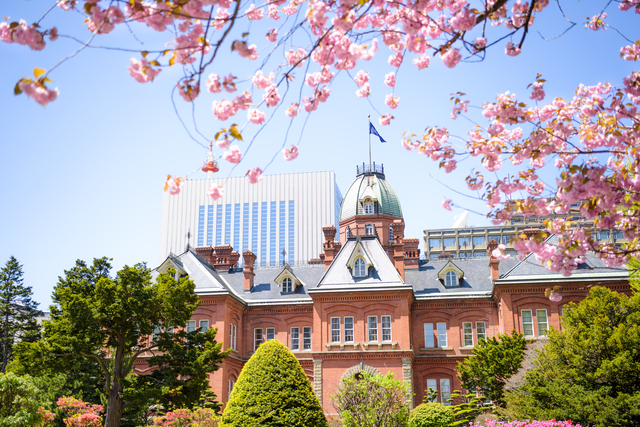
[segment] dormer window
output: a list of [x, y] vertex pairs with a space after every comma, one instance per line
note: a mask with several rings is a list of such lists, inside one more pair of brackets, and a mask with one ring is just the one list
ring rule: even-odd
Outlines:
[[456, 273], [452, 270], [448, 271], [445, 276], [445, 285], [446, 287], [450, 287], [457, 286], [458, 284], [458, 279]]
[[370, 215], [374, 213], [373, 205], [370, 201], [366, 201], [368, 202], [365, 202], [364, 209], [365, 214]]
[[354, 277], [365, 277], [367, 276], [366, 265], [363, 258], [357, 258], [354, 264], [354, 266], [353, 273]]
[[285, 293], [291, 293], [293, 290], [293, 284], [291, 278], [287, 277], [283, 279], [282, 284], [282, 292]]
[[365, 233], [367, 236], [371, 236], [374, 235], [374, 228], [373, 224], [366, 224], [365, 229]]
[[438, 274], [438, 278], [447, 288], [452, 287], [457, 287], [461, 285], [464, 276], [464, 272], [457, 266], [451, 261], [448, 261]]

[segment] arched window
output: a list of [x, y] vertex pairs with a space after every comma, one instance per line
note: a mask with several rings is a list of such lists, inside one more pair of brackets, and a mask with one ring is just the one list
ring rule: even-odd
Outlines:
[[458, 279], [456, 273], [453, 271], [449, 271], [446, 273], [445, 280], [445, 286], [450, 287], [457, 286], [458, 282], [457, 284]]
[[365, 214], [373, 214], [373, 204], [370, 202], [365, 202], [364, 210]]
[[367, 276], [366, 266], [364, 261], [362, 258], [358, 258], [355, 262], [354, 267], [354, 276], [357, 277], [363, 277]]
[[368, 235], [369, 236], [374, 234], [374, 228], [373, 224], [366, 224], [365, 229], [366, 235]]
[[292, 279], [288, 277], [287, 277], [283, 279], [282, 286], [282, 292], [285, 293], [291, 293], [292, 291]]

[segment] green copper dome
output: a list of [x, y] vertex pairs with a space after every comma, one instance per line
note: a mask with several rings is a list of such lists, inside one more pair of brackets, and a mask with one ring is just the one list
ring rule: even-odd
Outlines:
[[372, 215], [388, 215], [393, 217], [402, 218], [402, 212], [400, 203], [396, 194], [391, 185], [387, 182], [380, 166], [375, 167], [375, 172], [369, 172], [369, 168], [366, 164], [366, 171], [362, 168], [358, 167], [358, 174], [355, 180], [351, 185], [343, 199], [340, 215], [340, 221], [358, 215], [366, 215], [365, 210], [365, 200], [371, 200], [373, 209]]

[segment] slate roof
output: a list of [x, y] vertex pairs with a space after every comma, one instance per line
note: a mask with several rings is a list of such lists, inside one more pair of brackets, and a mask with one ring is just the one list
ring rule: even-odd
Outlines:
[[[405, 269], [405, 281], [412, 286], [416, 299], [421, 299], [479, 297], [486, 297], [492, 293], [493, 289], [489, 265], [489, 258], [463, 258], [459, 259], [421, 260], [418, 269]], [[438, 272], [450, 261], [464, 272], [462, 283], [458, 287], [445, 287], [442, 281], [438, 279]], [[512, 258], [500, 262], [499, 269], [501, 274], [510, 270], [518, 262]]]
[[[255, 268], [254, 286], [251, 292], [244, 293], [244, 275], [241, 268], [227, 271], [218, 271], [192, 251], [169, 257], [153, 272], [154, 278], [158, 273], [171, 264], [186, 272], [196, 285], [196, 293], [201, 295], [229, 294], [249, 305], [274, 304], [312, 304], [310, 293], [391, 290], [407, 290], [412, 289], [417, 300], [463, 298], [486, 298], [492, 295], [494, 284], [490, 276], [489, 258], [476, 258], [421, 260], [417, 269], [406, 269], [404, 282], [376, 236], [349, 238], [341, 249], [326, 273], [324, 264], [317, 264]], [[603, 263], [594, 255], [587, 255], [587, 268], [579, 268], [568, 278], [544, 268], [531, 254], [520, 263], [515, 256], [499, 263], [500, 278], [495, 284], [543, 282], [547, 283], [577, 280], [623, 280], [629, 276], [625, 269], [605, 268]], [[346, 264], [359, 243], [368, 254], [374, 264], [366, 278], [354, 278]], [[446, 288], [437, 275], [450, 260], [465, 273], [459, 286]], [[291, 293], [283, 293], [274, 279], [286, 269], [293, 273], [303, 283]]]

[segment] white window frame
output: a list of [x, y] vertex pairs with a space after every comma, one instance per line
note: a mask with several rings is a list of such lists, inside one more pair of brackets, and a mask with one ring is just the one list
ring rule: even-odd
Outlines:
[[254, 331], [254, 353], [260, 345], [264, 342], [264, 338], [263, 329], [261, 328], [255, 328]]
[[471, 322], [463, 322], [462, 324], [463, 336], [463, 346], [468, 347], [468, 346], [472, 346], [474, 345], [473, 334], [473, 323]]
[[293, 292], [293, 283], [291, 278], [287, 277], [285, 277], [282, 282], [282, 292], [285, 293], [289, 293]]
[[363, 258], [361, 257], [360, 257], [355, 260], [353, 269], [354, 273], [354, 277], [366, 277], [367, 275], [367, 271], [366, 264]]
[[448, 287], [453, 287], [458, 286], [458, 279], [457, 275], [454, 270], [450, 270], [445, 273], [445, 286]]
[[205, 332], [208, 328], [209, 330], [209, 320], [200, 320], [199, 323], [200, 330], [201, 332]]
[[265, 332], [264, 341], [272, 340], [275, 339], [275, 328], [266, 328]]
[[303, 350], [311, 350], [312, 348], [312, 328], [310, 327], [303, 327]]
[[349, 316], [344, 318], [344, 342], [354, 342], [354, 317]]
[[439, 381], [440, 390], [439, 394], [441, 403], [448, 406], [451, 405], [451, 401], [448, 400], [451, 398], [451, 387], [450, 380], [447, 378], [441, 378]]
[[427, 379], [427, 386], [426, 390], [428, 393], [429, 389], [430, 389], [436, 392], [436, 397], [432, 399], [428, 402], [437, 402], [438, 400], [439, 393], [438, 386], [438, 380], [436, 379]]
[[448, 324], [440, 322], [442, 323], [437, 323], [437, 344], [439, 348], [442, 348], [447, 347], [447, 325]]
[[330, 320], [330, 341], [333, 343], [338, 343], [340, 342], [341, 330], [341, 321], [340, 317], [331, 317]]
[[232, 392], [236, 382], [233, 376], [231, 376], [228, 381], [228, 399], [230, 399], [231, 393]]
[[[377, 316], [368, 316], [367, 319], [367, 336], [368, 342], [378, 342], [378, 325]], [[373, 319], [373, 324], [372, 322]], [[374, 327], [371, 326], [376, 326]]]
[[382, 315], [381, 318], [381, 324], [382, 340], [383, 342], [387, 342], [392, 340], [392, 335], [391, 316], [389, 315]]
[[424, 323], [424, 332], [425, 344], [425, 348], [435, 348], [436, 346], [434, 330], [434, 324], [432, 323]]
[[300, 328], [298, 327], [292, 327], [290, 330], [290, 346], [292, 351], [298, 351], [300, 348]]
[[194, 320], [189, 320], [187, 323], [186, 328], [186, 332], [192, 332], [196, 330], [196, 321]]
[[365, 201], [364, 212], [367, 215], [372, 215], [374, 212], [373, 205], [371, 202], [367, 201], [366, 203]]
[[[536, 309], [536, 319], [538, 336], [547, 336], [548, 332], [548, 319], [547, 310], [545, 309]], [[544, 322], [540, 322], [540, 315], [544, 313]]]
[[237, 326], [231, 322], [230, 327], [230, 346], [233, 350], [237, 350]]
[[[525, 338], [526, 337], [534, 337], [534, 331], [533, 314], [532, 310], [528, 309], [525, 309], [521, 310], [522, 332]], [[525, 321], [525, 313], [529, 313], [528, 314], [529, 321]], [[530, 333], [527, 333], [527, 327], [528, 325], [530, 329]]]
[[370, 223], [369, 223], [365, 225], [365, 235], [368, 236], [372, 236], [375, 234], [374, 231], [374, 225]]
[[479, 343], [481, 339], [484, 340], [488, 339], [487, 338], [486, 331], [486, 322], [482, 321], [478, 321], [477, 323], [476, 321], [476, 328], [477, 342]]

